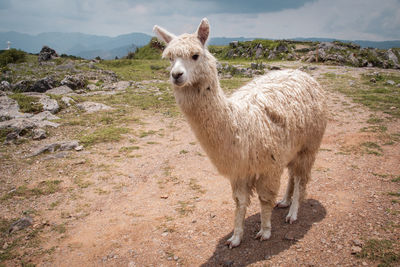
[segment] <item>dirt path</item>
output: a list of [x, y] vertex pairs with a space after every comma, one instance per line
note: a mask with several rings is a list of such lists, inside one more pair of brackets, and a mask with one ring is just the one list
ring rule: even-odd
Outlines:
[[[41, 211], [34, 215], [35, 227], [41, 230], [39, 247], [42, 254], [30, 257], [31, 262], [43, 266], [242, 266], [252, 264], [259, 266], [375, 266], [379, 261], [355, 257], [352, 252], [372, 239], [391, 240], [398, 246], [400, 237], [400, 209], [399, 198], [389, 192], [399, 192], [400, 183], [391, 181], [400, 175], [400, 141], [390, 142], [391, 134], [400, 132], [399, 120], [385, 119], [383, 123], [388, 130], [384, 132], [375, 131], [374, 124], [366, 123], [372, 113], [339, 93], [329, 90], [328, 101], [331, 114], [327, 130], [313, 170], [307, 200], [301, 207], [298, 222], [292, 225], [284, 223], [287, 209], [274, 209], [272, 217], [272, 236], [269, 241], [261, 242], [253, 239], [259, 227], [259, 205], [255, 196], [246, 216], [245, 237], [240, 247], [230, 250], [223, 244], [232, 233], [234, 207], [229, 182], [218, 174], [205, 155], [183, 118], [169, 118], [149, 112], [139, 114], [142, 124], [133, 123], [127, 126], [145, 133], [132, 144], [127, 137], [121, 142], [99, 144], [86, 151], [72, 153], [68, 158], [45, 160], [40, 158], [26, 169], [5, 174], [10, 180], [16, 172], [19, 179], [34, 177], [38, 180], [45, 177], [63, 180], [61, 191], [41, 198], [16, 201], [1, 208], [1, 214], [12, 214], [25, 210], [27, 206]], [[329, 81], [323, 79], [322, 73], [344, 71], [354, 76], [358, 74], [358, 69], [328, 68], [321, 67], [313, 73], [329, 88]], [[286, 172], [283, 176], [279, 198], [283, 195], [287, 180]], [[25, 247], [17, 249], [21, 254], [38, 249]], [[68, 189], [77, 184], [81, 187], [77, 191]], [[364, 144], [378, 144], [379, 148], [371, 148]], [[374, 116], [387, 117], [377, 112]]]

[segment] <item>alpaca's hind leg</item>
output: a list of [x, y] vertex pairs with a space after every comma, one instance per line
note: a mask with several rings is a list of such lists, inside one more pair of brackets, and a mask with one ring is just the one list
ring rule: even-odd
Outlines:
[[250, 193], [249, 189], [245, 180], [241, 181], [231, 181], [232, 190], [233, 196], [236, 206], [235, 212], [234, 227], [234, 232], [232, 236], [227, 240], [226, 244], [231, 248], [239, 246], [243, 236], [244, 230], [244, 223], [247, 206], [249, 205], [250, 199]]
[[289, 207], [291, 203], [291, 199], [293, 194], [294, 184], [294, 177], [290, 175], [285, 194], [282, 200], [278, 202], [276, 206], [280, 208], [285, 208]]
[[306, 193], [306, 187], [309, 180], [311, 176], [311, 169], [313, 164], [315, 160], [315, 153], [303, 151], [299, 153], [298, 157], [291, 162], [288, 167], [290, 177], [293, 177], [293, 189], [292, 202], [290, 207], [289, 212], [286, 218], [286, 222], [292, 223], [297, 220], [298, 211], [300, 204], [305, 197]]
[[280, 181], [280, 174], [274, 174], [277, 176], [270, 176], [272, 177], [264, 176], [260, 176], [256, 183], [256, 188], [260, 203], [261, 209], [260, 217], [261, 221], [260, 229], [255, 238], [260, 238], [261, 241], [269, 239], [271, 235], [271, 217], [272, 211], [274, 207], [277, 194], [279, 189]]

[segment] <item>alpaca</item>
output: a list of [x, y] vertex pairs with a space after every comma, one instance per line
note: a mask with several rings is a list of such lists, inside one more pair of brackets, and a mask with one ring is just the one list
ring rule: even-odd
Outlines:
[[[206, 48], [210, 28], [208, 21], [205, 17], [194, 34], [184, 34], [177, 36], [156, 25], [153, 30], [159, 39], [167, 44], [162, 56], [171, 60], [170, 78], [173, 85], [175, 98], [205, 152], [221, 174], [230, 180], [233, 198], [236, 205], [233, 235], [227, 241], [228, 248], [238, 247], [243, 237], [243, 229], [246, 210], [254, 190], [258, 193], [261, 209], [261, 227], [256, 237], [262, 241], [271, 238], [271, 215], [274, 205], [282, 208], [290, 206], [286, 221], [292, 223], [296, 221], [300, 203], [305, 197], [306, 185], [310, 178], [310, 173], [326, 127], [326, 111], [323, 92], [319, 84], [306, 73], [296, 70], [273, 71], [268, 74], [257, 78], [239, 89], [229, 97], [225, 96], [220, 86], [216, 66], [216, 60]], [[286, 192], [282, 200], [275, 204], [276, 197], [279, 190], [281, 173], [287, 166], [289, 173], [289, 181]]]

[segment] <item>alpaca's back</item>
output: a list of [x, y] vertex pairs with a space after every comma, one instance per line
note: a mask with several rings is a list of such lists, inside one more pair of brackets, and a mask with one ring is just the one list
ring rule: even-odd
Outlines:
[[[265, 148], [265, 153], [277, 152], [274, 157], [284, 164], [288, 163], [292, 159], [293, 155], [306, 146], [309, 149], [318, 149], [326, 124], [325, 97], [318, 83], [310, 76], [303, 72], [295, 70], [286, 70], [282, 71], [274, 71], [266, 75], [259, 77], [237, 90], [230, 98], [231, 104], [236, 107], [239, 115], [238, 120], [239, 128], [244, 129], [249, 129], [251, 131], [243, 132], [242, 136], [246, 138], [242, 142], [244, 146], [249, 148], [249, 163], [256, 169], [263, 168], [264, 162], [258, 160]], [[251, 155], [257, 153], [253, 158]]]

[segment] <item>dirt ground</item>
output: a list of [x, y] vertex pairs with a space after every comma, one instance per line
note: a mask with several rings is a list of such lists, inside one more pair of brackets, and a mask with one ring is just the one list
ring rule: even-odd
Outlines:
[[[0, 167], [4, 192], [12, 186], [28, 180], [33, 184], [46, 179], [61, 180], [60, 190], [52, 194], [27, 198], [17, 197], [1, 202], [0, 213], [4, 219], [16, 218], [25, 211], [32, 210], [33, 224], [30, 228], [37, 230], [36, 244], [25, 243], [15, 248], [16, 258], [3, 262], [7, 266], [20, 265], [22, 261], [40, 266], [274, 266], [377, 266], [381, 261], [352, 255], [371, 239], [391, 240], [398, 252], [400, 234], [399, 197], [400, 183], [391, 181], [400, 176], [400, 141], [391, 142], [391, 134], [400, 134], [400, 122], [380, 112], [374, 112], [329, 88], [333, 85], [321, 75], [326, 72], [343, 73], [356, 77], [364, 70], [350, 68], [320, 66], [312, 73], [328, 90], [327, 100], [330, 112], [330, 118], [320, 151], [312, 171], [312, 179], [308, 186], [308, 197], [301, 207], [298, 221], [291, 225], [284, 222], [288, 209], [274, 209], [272, 217], [272, 238], [264, 243], [254, 239], [259, 227], [259, 203], [255, 195], [246, 215], [244, 240], [238, 248], [230, 250], [224, 243], [232, 235], [234, 210], [229, 181], [217, 173], [196, 140], [183, 116], [169, 117], [150, 111], [138, 111], [134, 116], [139, 117], [142, 123], [131, 122], [126, 127], [147, 133], [132, 144], [128, 137], [114, 143], [102, 143], [81, 151], [73, 151], [63, 158], [51, 158], [47, 155], [39, 156], [29, 163], [22, 160], [29, 148], [16, 146], [13, 159]], [[366, 122], [372, 115], [384, 119], [380, 124], [387, 128], [386, 132], [374, 131], [374, 124]], [[280, 198], [283, 194], [287, 181], [287, 173], [282, 176]], [[374, 153], [362, 144], [379, 144]], [[49, 141], [58, 139], [56, 134]]]

